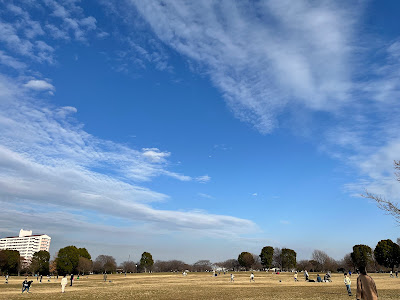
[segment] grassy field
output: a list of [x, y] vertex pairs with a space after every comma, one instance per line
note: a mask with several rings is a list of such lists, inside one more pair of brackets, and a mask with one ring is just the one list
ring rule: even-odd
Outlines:
[[[292, 273], [275, 274], [260, 272], [255, 272], [255, 282], [249, 283], [249, 272], [234, 273], [236, 282], [230, 283], [230, 274], [214, 277], [209, 273], [190, 273], [185, 277], [178, 273], [128, 274], [126, 278], [122, 275], [108, 275], [109, 282], [104, 282], [101, 275], [90, 275], [87, 279], [86, 276], [74, 281], [73, 287], [67, 286], [66, 293], [62, 294], [60, 283], [61, 279], [51, 279], [50, 283], [44, 277], [42, 284], [37, 283], [36, 279], [29, 278], [34, 281], [29, 294], [21, 294], [21, 287], [24, 277], [11, 277], [8, 284], [4, 284], [4, 276], [0, 284], [0, 299], [89, 299], [294, 299], [298, 300], [307, 299], [349, 299], [343, 280], [343, 274], [333, 274], [332, 283], [319, 283], [305, 282], [303, 276], [299, 274], [300, 282], [294, 282]], [[390, 278], [388, 274], [371, 274], [375, 281], [379, 292], [379, 299], [400, 299], [400, 278]], [[357, 275], [352, 275], [352, 289], [355, 296]], [[315, 279], [317, 274], [311, 274], [310, 278]]]

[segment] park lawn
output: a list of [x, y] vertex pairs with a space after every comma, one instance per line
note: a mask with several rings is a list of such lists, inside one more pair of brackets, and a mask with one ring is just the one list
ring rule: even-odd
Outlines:
[[[4, 284], [4, 277], [0, 284], [0, 299], [71, 299], [294, 299], [298, 300], [307, 299], [349, 299], [343, 280], [343, 274], [333, 274], [332, 283], [319, 283], [305, 282], [303, 275], [299, 273], [299, 282], [294, 282], [292, 273], [275, 274], [263, 272], [255, 272], [255, 282], [249, 283], [250, 272], [234, 272], [236, 282], [230, 283], [230, 273], [221, 274], [214, 278], [211, 273], [190, 273], [185, 277], [178, 273], [128, 274], [126, 278], [123, 274], [108, 275], [107, 282], [103, 281], [102, 275], [94, 275], [86, 276], [74, 281], [73, 287], [67, 286], [66, 293], [62, 294], [60, 284], [61, 278], [57, 280], [52, 278], [51, 282], [47, 282], [47, 278], [43, 277], [43, 283], [39, 284], [35, 278], [29, 277], [33, 282], [30, 294], [21, 294], [21, 288], [24, 277], [11, 277], [8, 284]], [[400, 278], [390, 278], [388, 274], [376, 274], [371, 274], [375, 281], [378, 289], [380, 299], [400, 299]], [[352, 275], [352, 290], [355, 298], [357, 275]], [[315, 279], [317, 274], [310, 274], [310, 278]]]

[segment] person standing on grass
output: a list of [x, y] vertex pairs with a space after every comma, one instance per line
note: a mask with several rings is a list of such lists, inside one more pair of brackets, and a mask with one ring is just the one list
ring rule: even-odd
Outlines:
[[107, 280], [107, 274], [105, 271], [103, 277], [105, 283]]
[[5, 278], [6, 279], [5, 283], [8, 284], [9, 275], [7, 274], [6, 273]]
[[26, 290], [28, 294], [29, 292], [29, 286], [27, 278], [26, 277], [22, 284], [22, 293]]
[[235, 275], [231, 274], [230, 281], [233, 282], [234, 282], [234, 276]]
[[253, 271], [250, 276], [250, 282], [253, 282], [251, 281], [255, 282], [254, 277]]
[[75, 274], [71, 274], [70, 281], [70, 286], [72, 286], [73, 285], [74, 275]]
[[357, 288], [356, 299], [359, 300], [377, 300], [378, 298], [378, 294], [376, 286], [374, 280], [368, 275], [367, 274], [366, 268], [363, 266], [364, 267], [360, 267], [360, 274], [357, 279]]
[[64, 293], [65, 293], [65, 288], [68, 282], [67, 277], [67, 275], [63, 275], [65, 276], [61, 279], [61, 290], [62, 288], [61, 292]]
[[296, 270], [294, 276], [294, 281], [297, 282], [297, 280], [298, 274]]
[[394, 276], [392, 271], [390, 271], [390, 277], [393, 278]]
[[351, 281], [348, 275], [346, 274], [348, 273], [344, 273], [344, 282], [346, 286], [347, 290], [349, 296], [352, 296], [351, 289]]
[[396, 278], [398, 278], [398, 270], [395, 271]]

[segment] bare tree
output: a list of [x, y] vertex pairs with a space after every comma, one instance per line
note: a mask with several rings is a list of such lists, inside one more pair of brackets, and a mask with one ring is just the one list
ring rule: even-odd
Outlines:
[[282, 250], [283, 249], [275, 247], [277, 248], [274, 248], [273, 261], [273, 265], [274, 267], [282, 269]]
[[79, 272], [80, 273], [85, 274], [85, 272], [87, 272], [91, 271], [93, 267], [93, 263], [90, 259], [83, 257], [79, 257], [79, 260], [77, 269]]
[[108, 272], [107, 273], [115, 272], [115, 271], [117, 267], [114, 257], [106, 255], [99, 255], [96, 259], [93, 264], [93, 270], [98, 273]]
[[221, 266], [226, 269], [232, 271], [238, 271], [240, 269], [240, 265], [237, 259], [230, 259], [225, 261], [217, 263], [216, 264], [220, 266]]
[[[374, 200], [377, 204], [379, 208], [387, 212], [387, 214], [391, 215], [395, 218], [398, 223], [400, 223], [400, 208], [398, 204], [390, 200], [385, 199], [383, 196], [374, 194], [369, 192], [366, 190], [364, 194], [360, 196]], [[395, 169], [400, 171], [400, 160], [398, 161], [394, 160], [394, 167]], [[398, 181], [400, 182], [400, 172], [395, 172], [395, 176], [396, 176]]]
[[208, 260], [200, 260], [195, 263], [194, 263], [192, 267], [193, 267], [193, 271], [200, 272], [202, 272], [213, 269], [212, 268], [212, 265], [210, 261]]
[[122, 268], [124, 272], [131, 272], [129, 273], [135, 272], [137, 271], [136, 266], [138, 264], [132, 261], [125, 261], [121, 264], [121, 268]]

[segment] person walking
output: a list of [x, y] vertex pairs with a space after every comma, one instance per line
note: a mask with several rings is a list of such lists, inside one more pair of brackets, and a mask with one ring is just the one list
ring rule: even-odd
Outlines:
[[43, 275], [40, 275], [40, 278], [39, 283], [43, 283], [42, 282]]
[[8, 284], [9, 275], [7, 274], [6, 273], [5, 278], [6, 279], [5, 283]]
[[253, 282], [251, 281], [255, 282], [254, 277], [253, 271], [250, 276], [250, 282]]
[[235, 275], [231, 274], [230, 281], [233, 282], [234, 282], [234, 276]]
[[393, 278], [394, 278], [394, 276], [392, 271], [390, 271], [390, 277]]
[[365, 267], [361, 267], [360, 270], [360, 274], [357, 279], [357, 288], [356, 299], [359, 300], [377, 300], [378, 298], [378, 292], [374, 280], [368, 275]]
[[64, 293], [65, 293], [65, 288], [68, 282], [67, 278], [67, 274], [66, 276], [65, 274], [61, 280], [61, 292]]
[[294, 277], [294, 281], [297, 282], [298, 280], [297, 281], [298, 275], [297, 271], [295, 271]]
[[352, 296], [351, 287], [351, 281], [348, 275], [346, 274], [348, 273], [344, 273], [344, 282], [346, 286], [347, 290], [349, 296]]
[[70, 286], [72, 286], [73, 285], [74, 275], [75, 274], [71, 274], [70, 281]]
[[103, 277], [105, 283], [107, 280], [107, 274], [105, 271]]
[[29, 293], [29, 286], [27, 278], [26, 277], [22, 284], [22, 294], [24, 291], [28, 291], [26, 292]]

